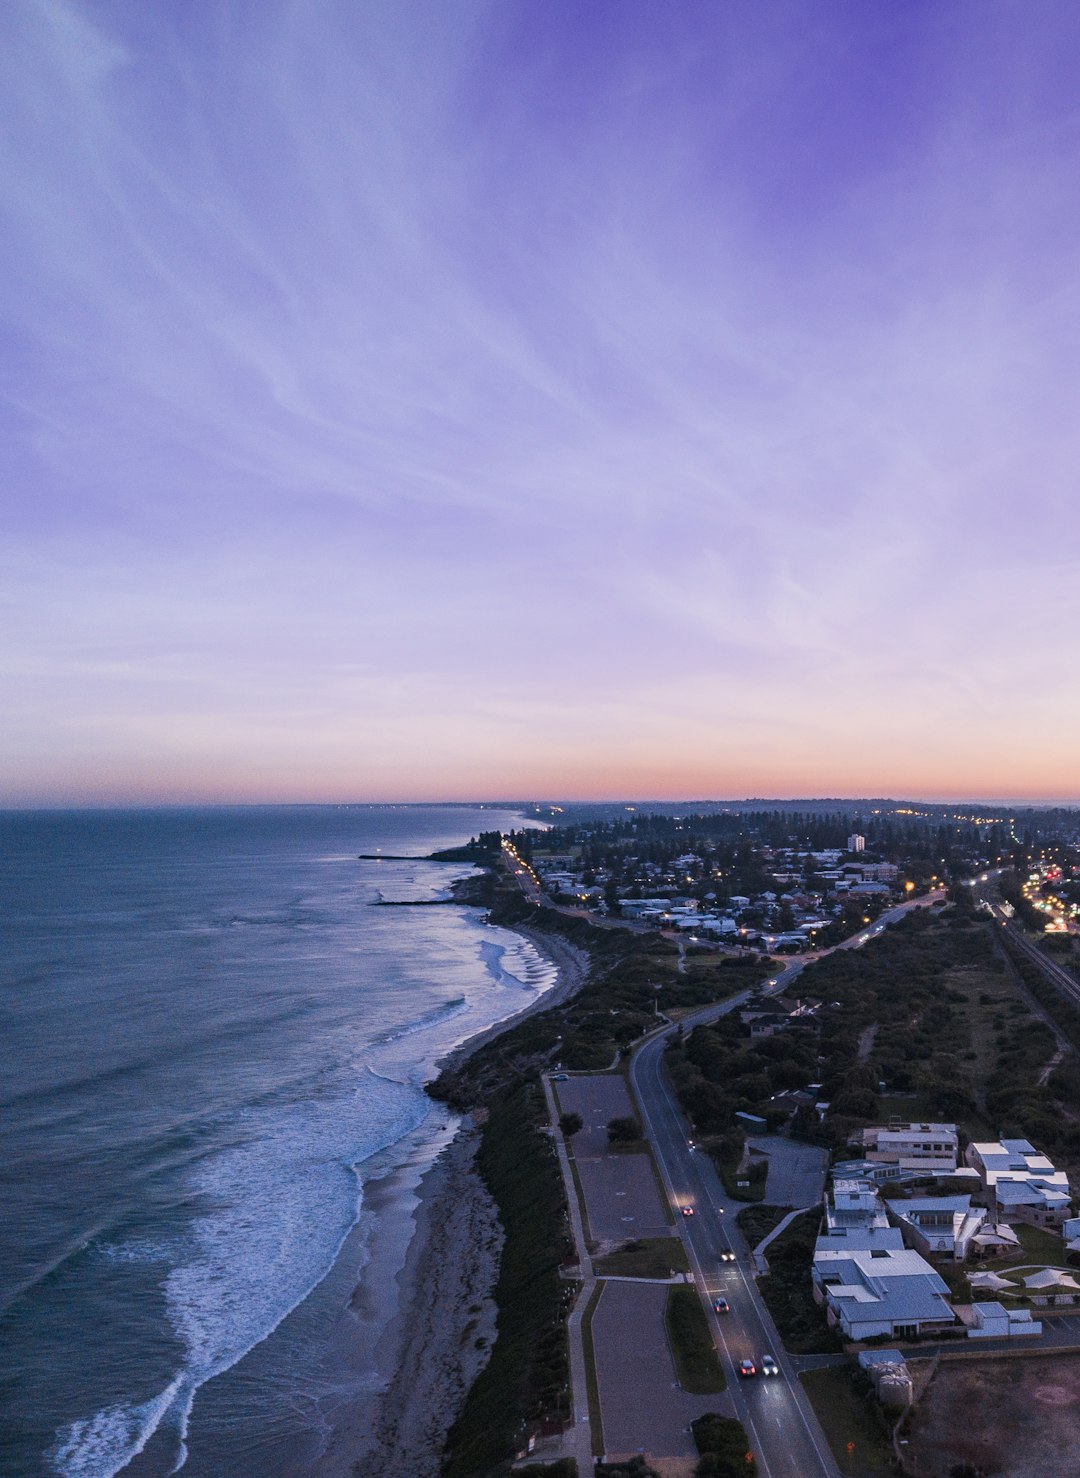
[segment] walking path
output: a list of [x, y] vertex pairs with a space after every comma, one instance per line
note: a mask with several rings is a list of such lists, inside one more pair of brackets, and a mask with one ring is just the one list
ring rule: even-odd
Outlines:
[[752, 1250], [752, 1255], [755, 1267], [759, 1271], [767, 1271], [767, 1261], [764, 1257], [764, 1249], [781, 1234], [791, 1224], [793, 1220], [804, 1212], [813, 1209], [812, 1206], [792, 1209]]
[[573, 1426], [564, 1436], [563, 1453], [575, 1458], [580, 1476], [593, 1471], [593, 1446], [588, 1397], [587, 1364], [584, 1346], [582, 1324], [597, 1282], [593, 1274], [579, 1203], [563, 1134], [558, 1130], [559, 1114], [550, 1080], [543, 1074], [542, 1081], [550, 1119], [554, 1129], [554, 1139], [563, 1180], [572, 1235], [581, 1273], [581, 1279], [576, 1299], [567, 1320]]

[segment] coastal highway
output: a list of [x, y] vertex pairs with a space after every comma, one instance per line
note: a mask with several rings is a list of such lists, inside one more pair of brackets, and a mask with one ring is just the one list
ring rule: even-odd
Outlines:
[[[745, 1426], [763, 1478], [835, 1478], [839, 1471], [823, 1433], [757, 1289], [744, 1239], [733, 1222], [741, 1204], [728, 1198], [710, 1157], [691, 1150], [688, 1127], [663, 1070], [663, 1055], [674, 1025], [655, 1033], [634, 1052], [630, 1065], [630, 1078], [671, 1205], [693, 1207], [694, 1215], [680, 1218], [680, 1229], [723, 1363], [736, 1413]], [[895, 907], [838, 948], [859, 948], [913, 908], [933, 905], [944, 897], [943, 890]], [[746, 1003], [747, 992], [692, 1013], [681, 1020], [684, 1031], [719, 1018]], [[776, 1357], [779, 1376], [742, 1378], [737, 1374], [738, 1361], [751, 1357], [757, 1366], [766, 1352]], [[781, 969], [766, 987], [767, 995], [780, 994], [794, 982], [808, 961], [800, 957]], [[712, 1305], [717, 1294], [729, 1301], [732, 1312], [718, 1315]], [[736, 1262], [719, 1263], [717, 1254], [727, 1246], [736, 1252]]]
[[[647, 1132], [655, 1151], [664, 1185], [673, 1207], [692, 1206], [695, 1215], [678, 1219], [699, 1291], [708, 1291], [706, 1307], [736, 1412], [745, 1427], [763, 1478], [836, 1478], [838, 1471], [827, 1443], [756, 1288], [744, 1239], [733, 1222], [741, 1204], [728, 1199], [710, 1157], [689, 1149], [688, 1128], [663, 1071], [663, 1056], [670, 1028], [645, 1043], [633, 1056], [629, 1073]], [[759, 1366], [763, 1353], [775, 1356], [781, 1374], [743, 1379], [736, 1373], [739, 1360], [749, 1357]], [[684, 1019], [687, 1028], [726, 1014], [744, 1004], [748, 991]], [[770, 994], [784, 990], [803, 968], [800, 960], [779, 973]], [[718, 1315], [711, 1304], [718, 1293], [728, 1299], [732, 1312]], [[735, 1262], [719, 1263], [718, 1252], [729, 1246], [738, 1254]]]

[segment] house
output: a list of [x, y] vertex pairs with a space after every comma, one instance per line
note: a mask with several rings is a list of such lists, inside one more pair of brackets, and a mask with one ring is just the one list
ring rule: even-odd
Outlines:
[[873, 1162], [890, 1162], [898, 1164], [901, 1169], [919, 1173], [936, 1174], [949, 1173], [957, 1168], [958, 1136], [955, 1124], [941, 1123], [896, 1123], [885, 1126], [872, 1126], [863, 1130], [861, 1140], [866, 1158]]
[[[867, 1250], [844, 1249], [836, 1245], [821, 1246], [832, 1239], [818, 1239], [811, 1270], [816, 1300], [825, 1303], [829, 1324], [840, 1327], [847, 1338], [856, 1341], [878, 1337], [903, 1338], [947, 1328], [956, 1321], [947, 1297], [948, 1285], [916, 1251], [879, 1245]], [[897, 1229], [888, 1229], [898, 1237]]]
[[995, 1221], [998, 1214], [1006, 1215], [1010, 1221], [1018, 1221], [1045, 1228], [1061, 1229], [1070, 1218], [1071, 1196], [1066, 1172], [1056, 1170], [1051, 1161], [1024, 1139], [1008, 1139], [997, 1142], [974, 1142], [967, 1147], [966, 1160], [980, 1175]]
[[840, 1326], [847, 1339], [858, 1340], [879, 1336], [904, 1337], [953, 1324], [955, 1317], [946, 1297], [948, 1286], [918, 1252], [905, 1248], [901, 1229], [890, 1225], [886, 1208], [873, 1186], [863, 1181], [834, 1179], [831, 1194], [826, 1196], [824, 1230], [815, 1243], [812, 1277], [815, 1300], [826, 1304], [829, 1323]]
[[946, 1255], [957, 1261], [966, 1260], [974, 1238], [988, 1216], [985, 1208], [972, 1208], [970, 1195], [937, 1196], [891, 1201], [887, 1209], [901, 1229], [905, 1243], [924, 1255]]

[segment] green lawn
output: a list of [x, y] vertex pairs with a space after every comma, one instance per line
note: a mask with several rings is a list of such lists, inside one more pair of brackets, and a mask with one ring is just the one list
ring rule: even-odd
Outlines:
[[692, 1394], [706, 1395], [722, 1392], [726, 1385], [703, 1307], [695, 1289], [682, 1285], [670, 1288], [665, 1313], [665, 1322], [678, 1380], [683, 1389]]
[[[841, 1472], [847, 1478], [873, 1478], [895, 1472], [891, 1443], [878, 1423], [867, 1400], [854, 1389], [849, 1368], [841, 1367], [805, 1372], [800, 1378], [828, 1440]], [[848, 1452], [848, 1443], [853, 1444], [854, 1451]]]
[[1064, 1241], [1060, 1236], [1048, 1232], [1042, 1229], [1020, 1223], [1011, 1223], [1029, 1261], [1065, 1266], [1066, 1252]]
[[680, 1239], [673, 1236], [631, 1241], [607, 1256], [594, 1260], [594, 1272], [599, 1276], [617, 1276], [643, 1278], [665, 1278], [674, 1273], [686, 1273], [689, 1269], [687, 1254]]

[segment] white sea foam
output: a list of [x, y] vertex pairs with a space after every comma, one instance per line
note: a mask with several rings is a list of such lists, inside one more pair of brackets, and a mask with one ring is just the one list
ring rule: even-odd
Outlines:
[[489, 972], [500, 984], [513, 988], [541, 991], [554, 984], [558, 974], [557, 967], [543, 956], [530, 941], [506, 936], [511, 942], [507, 943], [484, 941], [480, 944], [481, 955]]
[[183, 1466], [188, 1418], [197, 1387], [229, 1368], [269, 1335], [326, 1275], [359, 1213], [361, 1194], [356, 1166], [421, 1123], [430, 1106], [416, 1089], [368, 1072], [353, 1092], [284, 1109], [251, 1111], [239, 1124], [242, 1140], [192, 1170], [188, 1188], [210, 1204], [185, 1237], [182, 1259], [165, 1278], [165, 1294], [172, 1325], [187, 1351], [185, 1366], [163, 1392], [142, 1404], [119, 1402], [63, 1429], [49, 1458], [54, 1472], [66, 1478], [111, 1478], [140, 1453], [163, 1422], [176, 1427], [179, 1450], [174, 1471]]
[[399, 1027], [390, 1029], [372, 1039], [372, 1045], [385, 1045], [429, 1030], [463, 1014], [469, 1013], [472, 1009], [464, 997], [459, 997], [438, 1007], [412, 1022]]
[[74, 1422], [61, 1433], [49, 1456], [51, 1469], [65, 1478], [111, 1478], [141, 1453], [177, 1399], [186, 1383], [184, 1377], [179, 1375], [160, 1394], [141, 1404], [123, 1402], [112, 1405], [87, 1418]]

